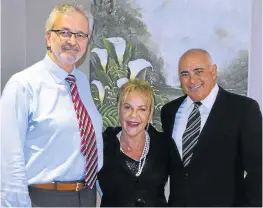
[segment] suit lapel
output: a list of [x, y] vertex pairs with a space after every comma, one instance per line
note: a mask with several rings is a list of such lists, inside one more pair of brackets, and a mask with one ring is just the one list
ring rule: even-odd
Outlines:
[[214, 136], [215, 136], [214, 129], [218, 127], [222, 121], [222, 117], [225, 117], [224, 110], [222, 110], [226, 104], [226, 92], [220, 87], [219, 86], [219, 91], [217, 97], [208, 117], [206, 122], [202, 130], [198, 139], [198, 142], [194, 148], [193, 153], [193, 155], [189, 164], [188, 167], [198, 159], [199, 155], [202, 155], [202, 152], [206, 150], [204, 149], [209, 147], [211, 143], [210, 143]]
[[186, 96], [183, 96], [179, 98], [178, 98], [177, 102], [174, 102], [170, 107], [168, 110], [167, 114], [168, 118], [167, 120], [168, 132], [168, 136], [172, 137], [174, 125], [175, 120], [175, 116], [178, 110], [182, 103], [185, 99], [188, 96], [184, 95]]

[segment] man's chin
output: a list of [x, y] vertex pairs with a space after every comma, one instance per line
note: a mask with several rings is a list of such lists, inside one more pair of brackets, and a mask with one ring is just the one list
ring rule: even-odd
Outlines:
[[188, 93], [188, 95], [191, 99], [193, 102], [200, 102], [198, 101], [202, 100], [202, 96], [198, 95], [195, 93], [196, 94], [190, 93]]
[[62, 56], [62, 61], [67, 64], [74, 64], [81, 58], [79, 58], [75, 56], [68, 55], [63, 57]]

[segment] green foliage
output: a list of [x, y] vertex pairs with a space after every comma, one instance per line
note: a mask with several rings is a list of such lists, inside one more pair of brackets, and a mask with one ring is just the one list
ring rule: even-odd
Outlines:
[[119, 125], [118, 118], [118, 110], [116, 106], [117, 105], [111, 105], [105, 104], [100, 108], [100, 112], [102, 116], [104, 126], [103, 124], [103, 130], [104, 130], [109, 126], [117, 126]]
[[126, 66], [127, 66], [128, 62], [131, 60], [132, 56], [132, 50], [133, 52], [132, 47], [132, 46], [131, 42], [129, 42], [126, 47], [125, 53], [124, 54], [124, 58], [123, 65]]
[[91, 85], [91, 92], [94, 102], [98, 109], [102, 106], [101, 105], [99, 97], [99, 93], [96, 87], [94, 86], [96, 85]]
[[103, 39], [104, 46], [108, 53], [109, 58], [113, 60], [113, 59], [117, 60], [117, 58], [116, 54], [115, 49], [111, 42], [106, 39]]
[[[153, 73], [159, 79], [151, 79], [165, 85], [165, 78], [163, 75], [163, 60], [161, 57], [157, 57], [155, 51], [151, 50], [148, 46], [152, 46], [153, 44], [150, 38], [151, 36], [147, 29], [146, 24], [142, 20], [142, 16], [139, 9], [132, 5], [133, 2], [130, 0], [117, 0], [113, 1], [105, 0], [94, 0], [94, 4], [92, 8], [92, 12], [94, 16], [94, 29], [92, 42], [90, 47], [104, 48], [104, 38], [111, 37], [122, 37], [131, 45], [126, 48], [128, 53], [124, 55], [124, 65], [128, 63], [128, 61], [133, 60], [140, 58], [147, 60], [151, 63], [154, 69]], [[114, 5], [110, 3], [114, 1]]]
[[[100, 103], [99, 92], [96, 86], [92, 85], [91, 90], [94, 101], [102, 116], [104, 124], [104, 129], [108, 126], [115, 126], [119, 125], [117, 111], [117, 95], [118, 91], [117, 80], [124, 78], [130, 79], [130, 72], [128, 66], [128, 62], [138, 59], [144, 59], [149, 61], [154, 68], [150, 70], [145, 68], [137, 74], [136, 78], [141, 78], [146, 80], [153, 86], [155, 101], [155, 110], [152, 122], [157, 129], [161, 131], [160, 114], [161, 107], [168, 101], [167, 96], [161, 94], [158, 88], [159, 83], [163, 86], [165, 85], [165, 79], [162, 73], [163, 67], [163, 62], [162, 58], [156, 56], [155, 52], [150, 50], [147, 46], [152, 45], [149, 33], [145, 24], [142, 20], [140, 10], [133, 7], [130, 0], [116, 0], [113, 6], [112, 1], [106, 0], [94, 0], [94, 4], [92, 10], [94, 16], [95, 24], [91, 45], [91, 48], [95, 48], [106, 49], [108, 54], [108, 61], [105, 69], [101, 66], [100, 60], [96, 53], [91, 53], [91, 71], [90, 76], [91, 80], [99, 80], [105, 88], [105, 95], [103, 104]], [[122, 37], [126, 42], [126, 46], [122, 63], [119, 63], [114, 46], [110, 41], [105, 38], [110, 37]]]
[[[118, 63], [116, 53], [114, 47], [115, 46], [111, 47], [109, 41], [104, 40], [104, 46], [107, 50], [109, 55], [108, 60], [106, 73], [102, 68], [95, 68], [101, 64], [96, 62], [92, 62], [91, 67], [91, 71], [95, 72], [94, 79], [99, 80], [104, 87], [105, 91], [105, 96], [102, 105], [100, 102], [98, 89], [93, 85], [91, 87], [92, 96], [96, 105], [101, 113], [103, 121], [103, 127], [104, 129], [109, 126], [115, 126], [119, 125], [118, 119], [117, 98], [118, 91], [117, 80], [124, 78], [129, 79], [129, 73], [128, 64], [130, 60], [132, 51], [134, 49], [130, 43], [127, 44], [123, 61], [123, 63]], [[155, 109], [152, 122], [157, 129], [161, 131], [160, 114], [161, 107], [168, 102], [168, 98], [164, 95], [163, 96], [155, 86], [151, 86], [153, 87], [155, 102]], [[146, 68], [140, 71], [142, 72], [137, 74], [136, 78], [147, 79], [148, 70]], [[92, 52], [91, 56], [96, 56], [96, 54]], [[101, 61], [98, 59], [92, 59], [94, 60]]]
[[127, 68], [122, 67], [118, 66], [114, 60], [110, 58], [109, 64], [108, 67], [108, 73], [112, 80], [116, 80], [116, 81], [121, 78], [128, 77], [128, 72]]

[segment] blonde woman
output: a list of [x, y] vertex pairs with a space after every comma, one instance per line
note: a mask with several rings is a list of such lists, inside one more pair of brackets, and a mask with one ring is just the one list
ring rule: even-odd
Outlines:
[[167, 206], [167, 202], [164, 193], [164, 188], [169, 175], [174, 171], [174, 167], [173, 156], [178, 153], [172, 138], [165, 137], [163, 134], [157, 131], [149, 124], [153, 115], [154, 107], [153, 91], [149, 83], [143, 80], [134, 80], [126, 83], [121, 87], [118, 96], [118, 108], [121, 127], [108, 127], [104, 133], [103, 137], [104, 141], [104, 165], [102, 169], [99, 173], [99, 183], [103, 193], [101, 206]]

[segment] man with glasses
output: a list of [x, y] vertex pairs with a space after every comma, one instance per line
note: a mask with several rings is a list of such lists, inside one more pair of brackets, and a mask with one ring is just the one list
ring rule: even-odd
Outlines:
[[91, 36], [93, 25], [93, 18], [90, 12], [85, 11], [82, 6], [74, 4], [59, 4], [54, 8], [46, 22], [46, 35], [47, 53], [44, 59], [30, 67], [12, 76], [8, 82], [3, 92], [1, 102], [1, 181], [1, 207], [27, 207], [34, 206], [45, 207], [49, 206], [56, 207], [85, 207], [96, 206], [96, 186], [97, 172], [101, 169], [103, 161], [102, 148], [102, 119], [92, 99], [89, 82], [84, 73], [76, 69], [75, 65], [85, 53]]

